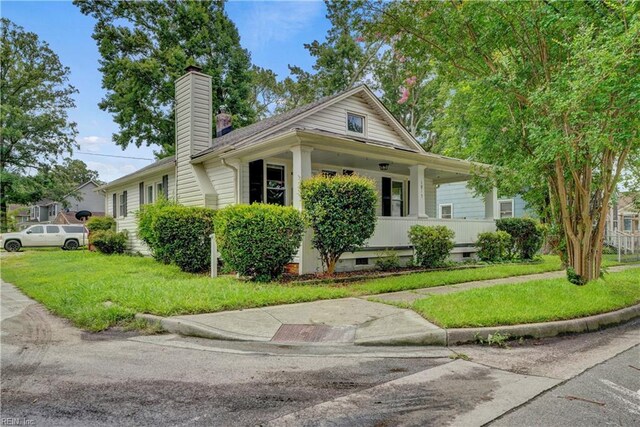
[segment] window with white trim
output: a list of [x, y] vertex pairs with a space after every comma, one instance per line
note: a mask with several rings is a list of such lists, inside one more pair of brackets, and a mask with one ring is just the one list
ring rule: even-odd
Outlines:
[[365, 133], [365, 116], [353, 113], [347, 112], [347, 132], [359, 134], [364, 135]]
[[508, 199], [510, 200], [500, 200], [499, 203], [500, 214], [500, 218], [510, 218], [514, 217], [514, 203], [513, 199]]
[[453, 217], [453, 205], [451, 204], [440, 204], [439, 206], [439, 210], [440, 218], [443, 219], [452, 219]]
[[154, 201], [153, 185], [150, 185], [146, 187], [146, 203], [148, 204], [152, 204]]
[[337, 175], [337, 172], [333, 170], [322, 170], [321, 173], [322, 176], [325, 177], [333, 177]]
[[266, 167], [266, 203], [271, 204], [275, 204], [284, 206], [286, 203], [286, 196], [285, 165], [267, 164]]
[[391, 196], [391, 216], [403, 217], [404, 213], [404, 187], [403, 182], [399, 181], [392, 181]]
[[127, 191], [122, 192], [120, 195], [119, 212], [121, 217], [126, 217], [127, 215]]

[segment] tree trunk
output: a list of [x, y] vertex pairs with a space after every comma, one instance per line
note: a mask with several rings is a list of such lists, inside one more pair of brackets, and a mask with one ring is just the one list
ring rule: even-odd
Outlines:
[[8, 219], [7, 204], [4, 195], [0, 195], [0, 232], [4, 233], [8, 231]]

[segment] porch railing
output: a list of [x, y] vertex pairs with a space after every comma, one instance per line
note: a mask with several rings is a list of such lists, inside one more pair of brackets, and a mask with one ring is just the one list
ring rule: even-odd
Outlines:
[[470, 244], [475, 242], [479, 233], [491, 231], [496, 231], [496, 225], [494, 220], [486, 219], [439, 219], [407, 217], [378, 217], [376, 228], [374, 234], [368, 241], [366, 247], [376, 248], [387, 247], [403, 247], [411, 245], [408, 236], [409, 229], [415, 225], [424, 225], [428, 226], [443, 225], [449, 228], [455, 232], [454, 240], [456, 244]]

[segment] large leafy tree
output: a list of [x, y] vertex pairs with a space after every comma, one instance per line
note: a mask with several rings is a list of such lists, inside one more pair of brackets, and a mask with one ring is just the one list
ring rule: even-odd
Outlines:
[[103, 86], [107, 92], [99, 107], [112, 114], [120, 129], [113, 136], [114, 142], [121, 147], [146, 145], [160, 147], [159, 158], [174, 153], [174, 81], [183, 74], [186, 65], [197, 65], [212, 77], [213, 111], [218, 111], [222, 106], [233, 115], [234, 125], [240, 127], [255, 121], [255, 113], [251, 105], [251, 66], [249, 53], [241, 47], [237, 28], [224, 12], [224, 1], [147, 1], [141, 2], [90, 0], [73, 1], [83, 13], [96, 19], [93, 37], [97, 42], [101, 56], [100, 70], [103, 74]]
[[396, 48], [412, 57], [429, 56], [438, 61], [438, 77], [448, 79], [452, 91], [448, 104], [457, 115], [447, 115], [450, 138], [454, 138], [478, 159], [496, 164], [496, 177], [516, 180], [521, 187], [545, 188], [539, 197], [549, 199], [551, 216], [561, 228], [566, 244], [567, 260], [575, 283], [583, 283], [600, 275], [602, 242], [607, 208], [628, 158], [636, 156], [639, 150], [640, 110], [638, 106], [640, 95], [640, 2], [564, 2], [531, 0], [526, 2], [432, 2], [372, 3], [368, 5], [380, 18], [378, 30], [398, 38]]
[[28, 32], [4, 18], [0, 20], [0, 125], [0, 228], [4, 231], [7, 226], [7, 204], [12, 203], [31, 203], [52, 189], [52, 184], [44, 179], [44, 172], [58, 161], [59, 157], [71, 151], [75, 144], [76, 124], [68, 119], [67, 109], [75, 107], [72, 95], [78, 91], [68, 83], [69, 69], [62, 65], [58, 57], [45, 42], [41, 41], [36, 34]]

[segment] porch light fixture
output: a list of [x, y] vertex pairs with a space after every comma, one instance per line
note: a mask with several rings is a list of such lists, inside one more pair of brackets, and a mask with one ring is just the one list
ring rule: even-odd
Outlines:
[[387, 171], [389, 167], [389, 163], [379, 163], [379, 169], [382, 171]]

